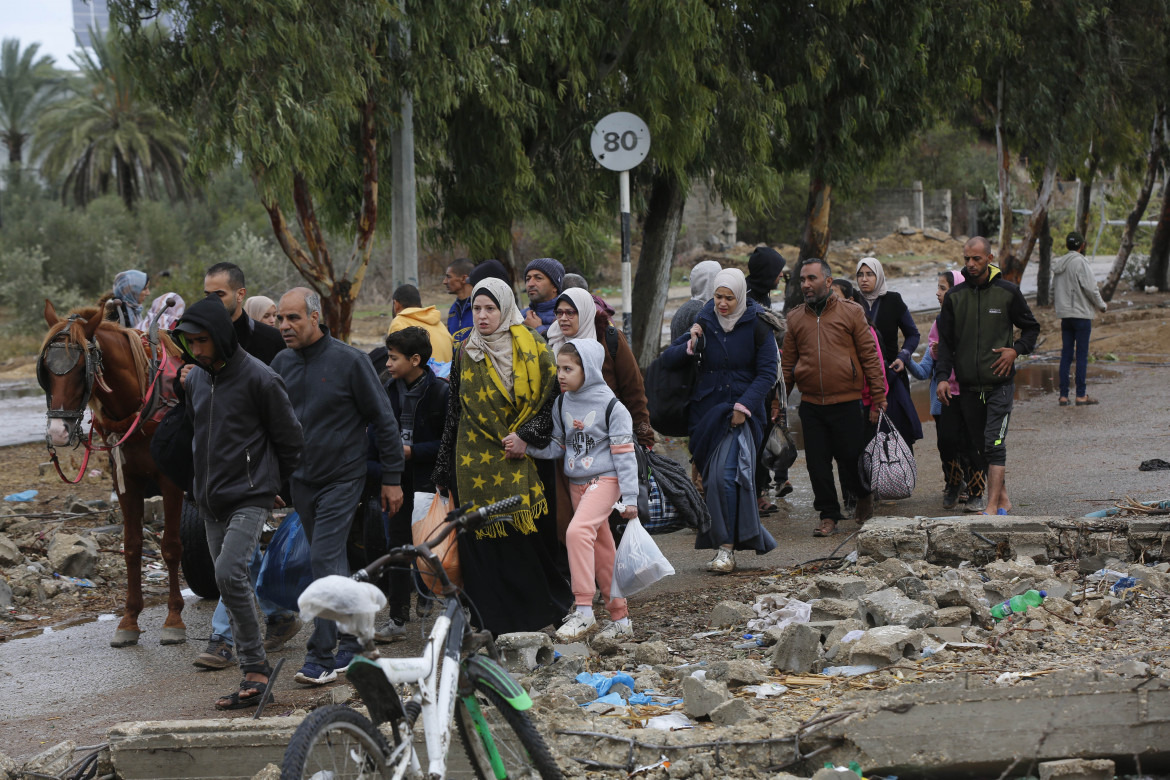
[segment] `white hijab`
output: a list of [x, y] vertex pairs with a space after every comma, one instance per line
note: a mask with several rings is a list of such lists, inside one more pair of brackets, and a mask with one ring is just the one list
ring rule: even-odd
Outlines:
[[512, 362], [512, 341], [510, 326], [523, 324], [523, 319], [519, 313], [511, 286], [502, 280], [487, 277], [474, 287], [471, 297], [472, 305], [479, 294], [486, 294], [496, 301], [501, 313], [500, 323], [492, 333], [484, 335], [473, 325], [465, 344], [466, 353], [475, 362], [482, 361], [486, 354], [505, 387], [510, 393], [513, 385]]
[[747, 285], [745, 275], [740, 269], [723, 269], [715, 276], [713, 284], [713, 295], [720, 287], [727, 288], [736, 298], [736, 304], [729, 316], [720, 315], [717, 306], [714, 310], [716, 317], [725, 332], [731, 332], [747, 309]]
[[692, 295], [691, 299], [704, 304], [713, 297], [714, 289], [712, 282], [722, 268], [717, 261], [707, 260], [699, 263], [692, 269], [690, 276], [690, 284]]
[[572, 339], [597, 340], [595, 320], [596, 308], [592, 295], [586, 290], [578, 288], [569, 288], [556, 299], [555, 303], [558, 307], [562, 300], [567, 301], [578, 311], [578, 331], [571, 337], [564, 335], [558, 318], [548, 327], [546, 335], [548, 345], [555, 358], [562, 346]]
[[866, 257], [859, 261], [855, 270], [855, 278], [857, 273], [864, 266], [868, 267], [873, 271], [877, 278], [877, 282], [875, 286], [874, 292], [868, 294], [861, 291], [859, 284], [857, 289], [871, 306], [877, 298], [887, 294], [887, 288], [883, 267], [879, 260], [873, 257]]

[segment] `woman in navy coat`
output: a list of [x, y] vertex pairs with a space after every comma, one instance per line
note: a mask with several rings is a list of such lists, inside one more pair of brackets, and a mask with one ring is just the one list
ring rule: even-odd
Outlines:
[[725, 269], [715, 276], [715, 297], [703, 306], [691, 331], [677, 339], [662, 355], [667, 367], [680, 367], [688, 361], [699, 360], [698, 375], [689, 401], [689, 449], [702, 478], [712, 522], [710, 530], [696, 537], [696, 549], [716, 549], [716, 556], [706, 565], [708, 571], [723, 573], [735, 571], [734, 549], [751, 549], [762, 555], [775, 547], [775, 541], [760, 523], [755, 487], [756, 461], [767, 423], [765, 398], [777, 379], [778, 352], [771, 328], [757, 317], [759, 305], [748, 299], [745, 276], [739, 269]]

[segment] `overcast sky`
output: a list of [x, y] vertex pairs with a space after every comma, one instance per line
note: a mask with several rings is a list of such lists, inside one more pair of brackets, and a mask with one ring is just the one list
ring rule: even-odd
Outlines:
[[69, 56], [76, 48], [72, 27], [72, 0], [0, 0], [0, 38], [18, 38], [22, 48], [33, 42], [40, 42], [39, 55], [47, 54], [54, 57], [59, 67], [73, 69]]

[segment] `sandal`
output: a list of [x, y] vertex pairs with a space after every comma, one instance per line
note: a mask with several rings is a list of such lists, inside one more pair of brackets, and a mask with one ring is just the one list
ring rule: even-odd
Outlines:
[[[241, 682], [238, 689], [222, 697], [228, 703], [220, 704], [218, 700], [215, 705], [217, 710], [231, 710], [242, 709], [258, 705], [263, 700], [271, 682], [272, 669], [265, 664], [264, 669], [255, 669], [245, 670], [245, 673], [261, 673], [270, 678], [266, 681], [255, 681], [244, 678]], [[246, 695], [245, 692], [251, 692]]]
[[1096, 398], [1085, 397], [1084, 401], [1079, 399], [1075, 400], [1075, 405], [1078, 406], [1096, 405], [1100, 403]]
[[758, 505], [758, 512], [760, 517], [765, 517], [774, 515], [779, 511], [779, 507], [774, 503], [766, 501], [762, 504]]
[[822, 518], [818, 527], [813, 533], [813, 537], [829, 537], [836, 533], [837, 525], [836, 521], [830, 518]]
[[794, 489], [790, 481], [786, 481], [777, 491], [777, 497], [782, 498], [793, 492]]
[[1063, 397], [1059, 399], [1059, 405], [1062, 406], [1066, 406], [1070, 405], [1070, 401], [1067, 397]]

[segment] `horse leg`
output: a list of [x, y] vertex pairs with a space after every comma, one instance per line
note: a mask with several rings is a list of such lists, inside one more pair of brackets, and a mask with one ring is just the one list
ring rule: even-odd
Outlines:
[[180, 531], [183, 491], [160, 473], [157, 478], [162, 492], [165, 518], [165, 527], [161, 547], [162, 556], [167, 566], [169, 578], [168, 613], [162, 630], [161, 645], [180, 644], [186, 642], [186, 627], [181, 617], [181, 613], [185, 603], [180, 591], [180, 566], [182, 551]]
[[122, 647], [137, 644], [140, 633], [137, 619], [143, 609], [142, 577], [141, 573], [143, 541], [143, 488], [140, 482], [126, 475], [125, 482], [126, 491], [117, 493], [123, 516], [123, 535], [124, 557], [127, 573], [127, 593], [124, 614], [111, 641], [111, 647]]

